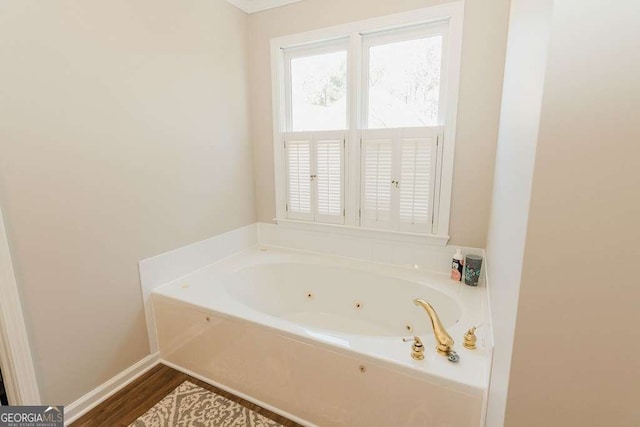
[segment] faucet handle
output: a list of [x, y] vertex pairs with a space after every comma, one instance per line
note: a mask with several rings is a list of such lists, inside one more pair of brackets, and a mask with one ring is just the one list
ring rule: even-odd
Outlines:
[[417, 335], [413, 337], [408, 337], [402, 338], [403, 342], [409, 342], [413, 340], [411, 357], [415, 360], [424, 360], [424, 346], [421, 340]]
[[463, 346], [468, 349], [473, 350], [477, 349], [476, 341], [477, 343], [477, 338], [475, 334], [476, 328], [478, 327], [474, 326], [465, 333]]

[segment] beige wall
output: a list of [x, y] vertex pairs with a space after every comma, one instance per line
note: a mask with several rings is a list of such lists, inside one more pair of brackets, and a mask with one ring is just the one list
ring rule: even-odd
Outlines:
[[[485, 248], [489, 215], [502, 81], [509, 4], [509, 0], [467, 0], [466, 4], [460, 89], [450, 234], [452, 244]], [[251, 41], [252, 125], [253, 133], [257, 215], [260, 221], [271, 222], [275, 215], [275, 205], [273, 159], [270, 61], [269, 43], [271, 38], [429, 6], [445, 2], [436, 0], [307, 0], [290, 5], [250, 15]]]
[[66, 405], [149, 354], [137, 268], [139, 260], [255, 221], [248, 99], [248, 16], [223, 0], [140, 1], [112, 0], [107, 2], [4, 0], [0, 4], [0, 201], [6, 220], [44, 402]]
[[637, 262], [640, 257], [640, 125], [638, 119], [640, 112], [640, 3], [636, 1], [615, 2], [604, 7], [600, 0], [563, 0], [554, 2], [553, 20], [531, 201], [505, 425], [517, 427], [560, 426], [605, 426], [628, 427], [640, 425], [640, 331], [639, 327], [640, 287]]

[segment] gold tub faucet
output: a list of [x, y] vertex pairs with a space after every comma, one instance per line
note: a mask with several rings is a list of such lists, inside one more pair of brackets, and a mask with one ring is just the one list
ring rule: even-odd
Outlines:
[[420, 298], [414, 299], [414, 304], [421, 307], [426, 311], [430, 318], [437, 344], [436, 349], [439, 354], [446, 356], [450, 356], [454, 342], [454, 341], [448, 333], [442, 324], [439, 317], [433, 307], [426, 301]]

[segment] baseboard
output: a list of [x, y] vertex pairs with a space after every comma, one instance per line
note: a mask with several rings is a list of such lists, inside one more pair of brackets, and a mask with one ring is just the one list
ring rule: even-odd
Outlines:
[[159, 363], [159, 353], [154, 353], [142, 359], [136, 363], [70, 404], [65, 406], [65, 426], [70, 424], [136, 379]]
[[272, 406], [268, 404], [229, 387], [211, 380], [208, 378], [161, 358], [158, 362], [174, 369], [211, 385], [234, 395], [277, 414], [282, 416], [303, 426], [310, 427], [317, 427], [316, 425], [278, 408]]

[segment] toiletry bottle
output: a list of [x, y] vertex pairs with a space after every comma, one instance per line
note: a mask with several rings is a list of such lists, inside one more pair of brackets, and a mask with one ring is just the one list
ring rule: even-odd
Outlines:
[[461, 249], [457, 249], [457, 250], [454, 256], [453, 255], [451, 274], [451, 279], [457, 281], [462, 281], [463, 265], [463, 255]]

